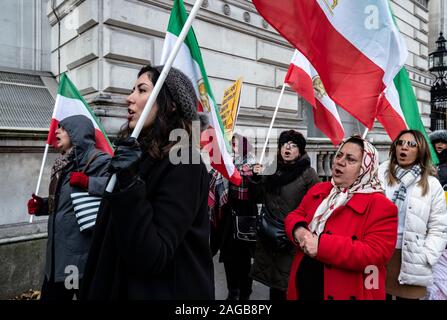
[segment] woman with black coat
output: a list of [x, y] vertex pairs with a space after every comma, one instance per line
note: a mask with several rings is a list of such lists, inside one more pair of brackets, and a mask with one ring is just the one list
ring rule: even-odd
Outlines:
[[[276, 170], [267, 168], [264, 170], [261, 165], [255, 165], [253, 169], [254, 175], [252, 179], [253, 189], [258, 201], [264, 204], [264, 210], [268, 211], [276, 220], [281, 222], [284, 229], [283, 221], [287, 214], [298, 207], [302, 199], [309, 189], [319, 181], [317, 173], [310, 165], [310, 159], [305, 150], [306, 141], [302, 134], [294, 130], [289, 130], [281, 133], [279, 137]], [[290, 270], [297, 249], [284, 235], [285, 241], [281, 245], [258, 231], [254, 261], [251, 273], [253, 279], [262, 283], [270, 288], [270, 300], [285, 300]], [[263, 171], [265, 175], [260, 175]], [[267, 175], [270, 171], [274, 172]]]
[[[182, 299], [214, 299], [214, 282], [213, 265], [209, 241], [209, 220], [207, 208], [208, 185], [209, 181], [207, 169], [201, 159], [198, 146], [191, 146], [192, 121], [204, 120], [197, 112], [197, 99], [191, 81], [177, 69], [171, 69], [148, 117], [138, 140], [128, 137], [134, 128], [163, 68], [147, 66], [140, 70], [135, 86], [127, 98], [128, 110], [128, 122], [116, 144], [117, 148], [111, 162], [111, 173], [117, 173], [117, 184], [113, 192], [105, 194], [87, 265], [84, 283], [81, 289], [81, 299], [95, 300], [136, 299], [173, 300]], [[182, 132], [187, 141], [170, 141], [170, 134], [176, 129]]]

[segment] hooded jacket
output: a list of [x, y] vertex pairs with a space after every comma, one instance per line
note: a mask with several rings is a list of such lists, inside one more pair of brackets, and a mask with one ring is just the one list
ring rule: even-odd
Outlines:
[[77, 266], [80, 280], [82, 277], [92, 237], [92, 231], [81, 232], [75, 215], [70, 195], [72, 191], [69, 181], [71, 172], [82, 171], [90, 158], [96, 153], [100, 153], [89, 166], [85, 173], [89, 178], [88, 192], [92, 195], [101, 196], [105, 189], [109, 175], [107, 171], [111, 157], [95, 148], [95, 130], [92, 123], [87, 117], [80, 115], [67, 117], [59, 123], [67, 131], [74, 149], [73, 155], [63, 170], [57, 186], [55, 197], [55, 213], [50, 215], [48, 221], [48, 236], [46, 256], [45, 274], [48, 280], [53, 274], [55, 282], [63, 282], [67, 276], [66, 270], [67, 266]]

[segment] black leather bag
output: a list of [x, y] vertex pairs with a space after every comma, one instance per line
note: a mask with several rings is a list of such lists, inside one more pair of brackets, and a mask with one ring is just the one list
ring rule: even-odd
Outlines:
[[234, 224], [234, 237], [239, 240], [246, 241], [256, 241], [256, 230], [257, 216], [248, 216], [238, 215], [233, 209], [232, 211], [233, 218]]
[[292, 245], [290, 241], [285, 234], [284, 223], [281, 219], [277, 218], [274, 214], [269, 211], [265, 205], [263, 205], [259, 217], [257, 225], [257, 230], [258, 236], [268, 240], [279, 250], [286, 250], [291, 249]]

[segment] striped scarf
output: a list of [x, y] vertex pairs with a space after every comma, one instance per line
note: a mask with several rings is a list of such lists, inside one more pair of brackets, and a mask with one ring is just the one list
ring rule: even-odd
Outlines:
[[403, 204], [407, 194], [408, 187], [415, 183], [421, 175], [421, 169], [419, 165], [415, 165], [410, 169], [404, 169], [399, 166], [396, 166], [396, 177], [400, 184], [398, 189], [394, 193], [392, 198], [392, 202], [398, 207], [399, 212], [401, 212]]

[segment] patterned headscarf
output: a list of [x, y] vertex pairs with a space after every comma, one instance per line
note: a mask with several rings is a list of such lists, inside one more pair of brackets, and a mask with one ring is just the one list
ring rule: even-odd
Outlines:
[[[336, 186], [333, 179], [331, 181], [333, 187], [330, 193], [323, 201], [317, 209], [312, 221], [309, 226], [311, 232], [315, 232], [319, 236], [324, 230], [326, 222], [329, 218], [334, 210], [341, 206], [345, 205], [352, 197], [356, 193], [374, 193], [379, 192], [383, 193], [384, 191], [378, 178], [378, 168], [379, 166], [378, 153], [375, 147], [367, 141], [357, 136], [354, 137], [363, 140], [364, 151], [359, 176], [351, 186], [347, 188], [341, 188]], [[344, 145], [349, 141], [350, 137], [340, 145], [340, 146], [336, 153], [336, 157]]]

